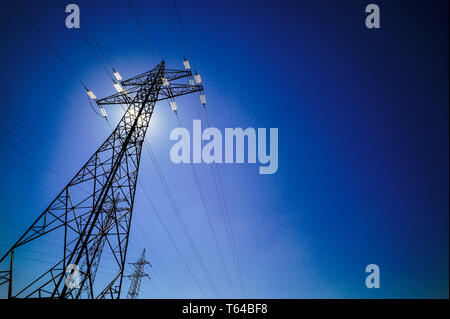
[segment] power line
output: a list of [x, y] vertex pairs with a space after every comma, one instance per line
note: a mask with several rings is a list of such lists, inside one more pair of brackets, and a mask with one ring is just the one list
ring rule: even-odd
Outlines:
[[[236, 250], [231, 228], [231, 224], [229, 220], [229, 216], [227, 208], [225, 209], [226, 213], [225, 215], [223, 209], [221, 202], [220, 195], [213, 169], [211, 169], [217, 194], [218, 194], [219, 204], [227, 233], [227, 237], [231, 247], [233, 259], [238, 272], [238, 278], [244, 295], [245, 297], [245, 286], [243, 282], [243, 278], [239, 260]], [[191, 62], [195, 71], [195, 65], [192, 59], [192, 53], [188, 42], [186, 33], [182, 19], [175, 0], [172, 0], [176, 15], [178, 19], [183, 37], [185, 42], [185, 45], [191, 58]], [[182, 44], [173, 19], [167, 0], [164, 0], [166, 5], [171, 22], [173, 28], [177, 38], [180, 47], [184, 56], [184, 51], [182, 48]], [[200, 195], [203, 205], [206, 211], [207, 210], [196, 172], [191, 163], [191, 165], [194, 176]], [[220, 174], [218, 175], [222, 191], [223, 202], [225, 202], [225, 200], [221, 178]], [[215, 240], [216, 238], [212, 224], [211, 224], [208, 212], [207, 213], [207, 218], [214, 235]], [[177, 118], [181, 128], [181, 124], [178, 115], [177, 114]], [[221, 255], [220, 248], [216, 245], [218, 249], [220, 255]], [[198, 117], [201, 117], [197, 107]], [[226, 274], [227, 273], [226, 268], [222, 262]], [[216, 168], [218, 172], [217, 163], [215, 163]], [[228, 281], [232, 287], [231, 280]], [[206, 108], [205, 109], [206, 118], [207, 117]], [[221, 257], [222, 261], [224, 259]], [[229, 276], [227, 275], [227, 276], [229, 280]], [[217, 243], [217, 240], [214, 241]]]
[[87, 99], [88, 97], [88, 101], [91, 108], [96, 115], [100, 117], [104, 117], [99, 113], [97, 111], [93, 106], [91, 100], [91, 99], [88, 95]]
[[[2, 221], [0, 221], [0, 224], [7, 225], [5, 226], [13, 227], [20, 230], [23, 230], [23, 227], [6, 222]], [[1, 234], [7, 234], [11, 236], [16, 236], [16, 234], [10, 233], [3, 231], [2, 230]], [[52, 239], [59, 240], [61, 240], [62, 239], [55, 236], [49, 235], [48, 237]], [[53, 246], [58, 248], [60, 247], [51, 242], [49, 242], [45, 244]]]
[[[193, 56], [189, 45], [188, 42], [184, 26], [182, 22], [181, 16], [180, 14], [175, 0], [172, 0], [179, 23], [181, 28], [181, 32], [185, 41], [185, 45], [190, 56], [191, 61], [195, 72], [195, 69], [196, 71], [195, 64], [193, 61]], [[167, 4], [167, 0], [165, 0], [166, 2]]]
[[[199, 254], [198, 249], [193, 241], [188, 229], [185, 225], [184, 221], [175, 203], [172, 195], [166, 183], [155, 157], [148, 144], [144, 138], [145, 147], [146, 146], [153, 163], [157, 171], [161, 181], [169, 197], [169, 199], [174, 208], [177, 217], [178, 217], [186, 236], [187, 236], [192, 248], [196, 252], [196, 256], [202, 268], [205, 273], [205, 276], [209, 279], [210, 275], [205, 266], [203, 268], [204, 263], [203, 260]], [[139, 185], [143, 191], [146, 198], [152, 208], [160, 223], [178, 254], [186, 268], [203, 295], [206, 296], [205, 292], [199, 283], [196, 277], [187, 263], [179, 248], [170, 233], [153, 203], [148, 194], [142, 183], [138, 180]], [[217, 290], [213, 282], [211, 286], [213, 290]]]
[[[155, 263], [160, 265], [161, 274], [165, 276], [160, 277], [164, 278], [167, 283], [167, 285], [174, 294], [176, 294], [176, 290], [174, 286], [173, 282], [169, 275], [165, 272], [165, 268], [160, 258], [158, 257], [159, 255], [156, 250], [154, 246], [151, 246], [150, 249], [152, 253], [154, 263], [155, 265]], [[145, 230], [140, 224], [141, 223], [136, 223], [137, 226], [146, 239], [147, 241], [146, 245], [150, 247], [150, 238], [148, 234]], [[156, 271], [157, 267], [153, 267], [153, 271], [156, 275]]]
[[[38, 26], [25, 11], [16, 0], [14, 0], [15, 5], [28, 21], [36, 30], [50, 47], [54, 52], [55, 54], [62, 62], [70, 72], [86, 91], [88, 91], [87, 87], [72, 67], [62, 55], [50, 41], [44, 34]], [[95, 114], [99, 115], [99, 114], [92, 105], [89, 99], [89, 103], [91, 108], [94, 112]], [[85, 37], [81, 30], [82, 29], [79, 29], [83, 36], [83, 37], [90, 47], [92, 48], [90, 44]], [[104, 69], [108, 72], [106, 68]]]
[[[216, 179], [213, 168], [211, 166], [211, 171], [213, 178], [214, 183], [218, 198], [219, 206], [225, 226], [227, 237], [232, 253], [233, 262], [234, 262], [242, 292], [245, 297], [246, 293], [245, 284], [244, 280], [235, 241], [233, 232], [229, 215], [228, 206], [226, 202], [225, 192], [224, 192], [222, 179], [217, 162], [212, 162], [215, 168], [218, 176], [216, 181]], [[203, 107], [208, 128], [211, 127], [209, 120], [207, 111], [206, 106]], [[201, 115], [198, 107], [195, 107], [199, 118], [201, 119]], [[180, 127], [182, 126], [177, 113], [177, 117]], [[223, 208], [222, 205], [222, 200], [223, 202]], [[218, 180], [219, 186], [217, 183]]]
[[153, 210], [165, 232], [172, 244], [176, 250], [179, 256], [189, 273], [200, 290], [204, 296], [206, 296], [205, 292], [199, 283], [196, 277], [187, 263], [178, 246], [174, 240], [165, 224], [162, 219], [158, 211], [154, 205], [147, 192], [140, 181], [139, 182], [140, 186], [143, 191], [145, 196]]
[[[212, 175], [216, 191], [218, 196], [218, 200], [227, 235], [227, 239], [230, 245], [232, 253], [233, 262], [234, 262], [243, 295], [245, 298], [246, 292], [245, 283], [240, 262], [233, 231], [229, 212], [225, 194], [223, 184], [222, 177], [220, 173], [219, 166], [215, 161], [211, 167], [211, 175]], [[204, 109], [205, 116], [208, 127], [211, 127], [208, 116], [206, 108]], [[214, 173], [213, 166], [215, 168], [217, 175], [217, 180]]]
[[[72, 73], [79, 81], [82, 86], [86, 87], [71, 67], [63, 57], [50, 42], [41, 31], [37, 26], [26, 14], [21, 8], [16, 1], [15, 2], [18, 7], [29, 21], [37, 30], [55, 52], [55, 53]], [[156, 62], [156, 59], [152, 51], [147, 38], [146, 37], [142, 25], [141, 25], [134, 9], [132, 6], [131, 1], [129, 1], [130, 6], [131, 6], [136, 19], [141, 30], [143, 34], [148, 46]], [[87, 39], [85, 35], [80, 31], [84, 39], [91, 49], [96, 55], [99, 61], [103, 66], [106, 72], [110, 75], [106, 67], [103, 62], [98, 55], [95, 50]], [[200, 265], [204, 264], [203, 260]], [[95, 38], [93, 38], [95, 42]], [[197, 250], [198, 253], [198, 249]]]
[[[161, 282], [161, 283], [168, 291], [171, 290], [170, 293], [175, 293], [175, 290], [172, 285], [169, 281], [167, 277], [163, 277], [162, 274], [162, 270], [161, 273], [161, 277], [158, 272], [158, 275], [155, 267], [152, 267], [152, 272], [155, 276], [155, 278], [158, 278]], [[137, 229], [142, 233], [140, 234], [145, 234], [146, 239], [147, 239], [145, 246], [149, 246], [149, 243], [148, 238], [149, 238], [142, 228], [139, 223], [134, 223], [137, 227]], [[157, 258], [156, 259], [156, 254], [154, 248], [151, 249], [152, 263], [155, 264], [155, 263], [160, 264], [160, 261], [156, 262]], [[139, 245], [137, 244], [137, 246], [141, 247], [144, 245]], [[162, 267], [159, 269], [163, 270], [163, 267], [160, 265]], [[133, 238], [136, 243], [138, 242]], [[165, 281], [161, 280], [164, 278]]]
[[63, 63], [66, 67], [79, 82], [83, 87], [87, 90], [86, 86], [67, 61], [59, 52], [56, 48], [49, 40], [44, 34], [38, 26], [30, 17], [20, 5], [16, 0], [13, 0], [15, 4], [19, 10], [24, 16], [28, 21], [36, 30], [50, 47], [54, 52], [56, 55]]
[[161, 182], [166, 193], [168, 197], [172, 207], [189, 242], [201, 267], [203, 272], [215, 294], [219, 296], [220, 294], [210, 274], [195, 242], [192, 237], [187, 227], [179, 209], [169, 188], [162, 172], [151, 148], [149, 144], [145, 140], [144, 142], [147, 150], [154, 165]]
[[[219, 199], [219, 205], [221, 206], [220, 196], [222, 195], [224, 203], [224, 208], [225, 214], [221, 214], [225, 215], [224, 220], [228, 240], [231, 245], [232, 254], [234, 263], [238, 273], [238, 277], [244, 297], [245, 295], [245, 286], [242, 273], [234, 239], [229, 218], [228, 208], [227, 207], [221, 177], [216, 163], [214, 163], [216, 167], [218, 173], [218, 177], [222, 192], [219, 193], [219, 188], [215, 179], [213, 170], [211, 170], [213, 176], [216, 189]], [[183, 36], [185, 41], [185, 45], [188, 51], [191, 56], [191, 61], [195, 71], [195, 65], [192, 59], [192, 54], [187, 38], [186, 32], [175, 0], [172, 0], [175, 10], [177, 18], [181, 28], [181, 32]], [[178, 43], [183, 54], [184, 55], [183, 45], [181, 41], [172, 16], [168, 2], [164, 0], [166, 5], [173, 29], [177, 38]], [[194, 171], [194, 177], [199, 188], [199, 192], [201, 193], [197, 177]], [[205, 109], [206, 118], [207, 117], [206, 108]], [[198, 113], [198, 114], [200, 118], [200, 113]]]
[[[54, 174], [57, 175], [62, 178], [66, 178], [62, 174], [48, 166], [28, 153], [24, 151], [12, 144], [7, 141], [6, 141], [0, 137], [0, 142], [4, 143], [5, 144], [17, 152], [30, 159], [36, 163], [40, 166], [48, 170]], [[89, 193], [89, 192], [79, 185], [74, 185], [77, 187], [87, 193]], [[23, 165], [16, 161], [17, 164], [23, 166], [21, 167], [25, 167]]]
[[[244, 297], [245, 297], [246, 293], [244, 277], [243, 276], [239, 256], [237, 252], [236, 244], [232, 227], [227, 203], [223, 185], [222, 179], [218, 165], [215, 161], [213, 166], [215, 166], [218, 178], [219, 183], [220, 193], [222, 196], [225, 221], [224, 219], [228, 239], [231, 244], [232, 248], [232, 254], [234, 263], [238, 273], [238, 277]], [[210, 124], [207, 112], [206, 107], [204, 109], [206, 121], [207, 121], [207, 126], [210, 127]], [[215, 178], [214, 178], [214, 182], [216, 186], [216, 190], [218, 191]], [[213, 176], [214, 176], [214, 172], [212, 172]]]
[[152, 283], [154, 283], [150, 278], [146, 277], [143, 277], [151, 284], [147, 287], [150, 287], [155, 293], [157, 295], [161, 298], [162, 298], [162, 296], [160, 292], [159, 292], [157, 288], [156, 290], [156, 285], [152, 285]]
[[[186, 225], [176, 204], [170, 191], [163, 175], [152, 152], [149, 152], [150, 156], [159, 176], [165, 190], [169, 198], [169, 200], [178, 218], [183, 230], [185, 233], [192, 248], [211, 287], [216, 294], [216, 295], [220, 295], [220, 294], [215, 285], [199, 251]], [[130, 6], [147, 45], [156, 63], [156, 59], [154, 55], [148, 40], [141, 24], [138, 18], [135, 10], [130, 0], [127, 0]], [[179, 38], [167, 1], [165, 0], [171, 22], [177, 37], [179, 41]], [[146, 145], [148, 150], [150, 149], [147, 143]], [[182, 46], [180, 46], [180, 47], [183, 52]]]
[[[0, 109], [0, 113], [4, 116], [8, 116], [9, 118], [10, 119], [6, 122], [8, 123], [13, 122], [15, 128], [18, 128], [28, 134], [34, 137], [32, 141], [35, 141], [37, 132], [35, 130], [34, 132], [28, 128], [24, 126], [21, 122], [15, 119], [9, 114]], [[57, 149], [55, 151], [65, 158], [65, 160], [70, 162], [74, 165], [78, 165], [78, 164], [74, 162], [71, 158], [62, 152]], [[39, 147], [43, 144], [47, 144], [48, 146], [53, 147], [53, 144], [49, 143], [49, 141], [45, 140], [40, 140], [39, 143]], [[28, 141], [29, 145], [33, 142]], [[23, 140], [25, 139], [21, 138], [19, 138]], [[18, 136], [17, 134], [14, 135]]]
[[93, 40], [97, 47], [100, 53], [103, 57], [106, 62], [111, 68], [111, 69], [115, 70], [114, 66], [112, 64], [107, 57], [105, 53], [99, 43], [96, 39], [90, 28], [86, 22], [86, 18], [84, 21], [84, 25], [90, 36]]
[[[116, 82], [110, 72], [101, 58], [99, 54], [95, 49], [84, 33], [81, 28], [77, 28], [80, 33], [83, 39], [94, 54], [98, 61], [100, 63], [107, 74], [111, 79], [115, 84]], [[103, 59], [108, 63], [113, 71], [115, 71], [114, 67], [112, 65], [107, 59], [99, 44], [96, 40], [89, 28], [87, 24], [88, 23], [84, 23], [94, 42], [97, 46], [101, 55], [103, 55]], [[91, 108], [95, 113], [97, 115], [103, 118], [103, 116], [97, 112], [97, 111], [93, 106], [90, 98], [88, 97], [89, 104]], [[108, 124], [110, 128], [112, 128], [110, 123], [107, 117], [106, 116], [104, 117]], [[61, 6], [62, 4], [63, 9], [65, 9], [64, 1], [60, 0]]]
[[164, 0], [168, 13], [171, 24], [177, 39], [178, 44], [181, 52], [184, 57], [186, 56], [184, 51], [182, 43], [180, 39], [180, 37], [176, 28], [173, 17], [171, 13], [169, 5], [167, 1], [168, 0]]
[[[100, 54], [97, 53], [97, 52], [86, 36], [82, 29], [83, 28], [77, 28], [80, 33], [82, 36], [83, 40], [84, 40], [95, 55], [100, 63], [101, 63], [107, 74], [114, 80], [110, 73], [109, 72], [100, 56], [101, 55], [105, 61], [111, 68], [113, 70], [115, 69], [107, 58], [102, 48], [94, 36], [85, 19], [84, 18], [83, 23], [84, 27], [88, 32], [94, 43], [97, 47], [98, 50]], [[64, 0], [59, 0], [64, 9], [67, 7], [64, 4]]]
[[[77, 28], [77, 29], [80, 33], [83, 39], [94, 54], [100, 64], [101, 64], [105, 71], [112, 80], [114, 81], [114, 79], [106, 67], [106, 66], [95, 49], [86, 36], [82, 29], [83, 28]], [[65, 9], [65, 6], [63, 0], [60, 0], [61, 6], [62, 4], [63, 9]]]
[[[8, 136], [10, 141], [11, 139], [11, 137], [15, 137], [23, 143], [27, 144], [32, 147], [33, 147], [33, 143], [30, 142], [25, 139], [17, 134], [11, 129], [7, 127], [3, 127], [8, 131], [9, 136]], [[51, 160], [61, 168], [65, 170], [67, 169], [64, 165], [55, 160], [55, 158], [54, 157], [50, 157], [50, 161]]]
[[157, 62], [157, 60], [151, 47], [148, 39], [141, 23], [138, 17], [134, 7], [131, 1], [132, 0], [128, 0], [128, 2], [135, 18], [140, 30], [142, 34], [146, 44], [155, 62], [156, 64]]
[[[164, 177], [157, 161], [147, 141], [144, 138], [144, 143], [146, 147], [148, 153], [156, 170], [165, 191], [169, 198], [169, 200], [172, 206], [186, 236], [203, 271], [211, 287], [216, 294], [219, 295], [218, 291], [210, 275], [195, 243], [186, 225], [176, 204]], [[147, 192], [142, 183], [138, 180], [139, 185], [143, 191], [145, 195], [160, 223], [170, 240], [188, 271], [196, 284], [204, 296], [206, 295], [203, 289], [200, 285], [197, 279], [188, 265], [180, 250], [173, 239], [168, 229], [164, 223], [161, 217], [149, 196]], [[123, 106], [121, 107], [126, 111]]]
[[0, 137], [0, 142], [1, 142], [5, 144], [17, 152], [30, 159], [35, 162], [39, 165], [45, 168], [60, 177], [64, 178], [64, 176], [55, 170], [49, 167], [45, 164], [35, 158], [31, 155], [25, 152], [8, 142], [4, 140]]
[[[190, 162], [190, 166], [193, 174], [197, 189], [199, 193], [203, 208], [204, 208], [209, 227], [212, 233], [215, 245], [219, 255], [220, 261], [222, 265], [226, 278], [230, 286], [233, 295], [235, 295], [233, 286], [227, 267], [226, 267], [222, 251], [219, 244], [216, 231], [215, 230], [211, 218], [210, 213], [207, 207], [203, 192], [201, 188], [198, 176], [192, 162]], [[176, 115], [177, 119], [180, 129], [182, 126], [181, 121], [177, 113]]]
[[[239, 257], [237, 251], [233, 233], [227, 204], [226, 203], [225, 193], [223, 189], [223, 185], [217, 162], [213, 162], [217, 172], [219, 185], [219, 187], [217, 183], [213, 168], [211, 166], [211, 171], [213, 178], [214, 183], [218, 198], [219, 206], [226, 231], [227, 237], [232, 253], [233, 262], [234, 262], [237, 273], [238, 279], [241, 287], [242, 293], [245, 297], [246, 293], [245, 284], [240, 264]], [[205, 116], [208, 127], [211, 127], [208, 116], [207, 111], [205, 106], [204, 108]], [[200, 192], [201, 193], [198, 180], [196, 176], [195, 170], [193, 169], [194, 176]], [[177, 113], [176, 117], [178, 121], [179, 126], [181, 127], [181, 123]], [[198, 107], [196, 108], [199, 119], [201, 116]], [[222, 205], [222, 200], [223, 202], [223, 208]], [[192, 162], [191, 165], [192, 168]]]
[[[99, 52], [93, 46], [84, 33], [81, 28], [77, 28], [83, 39], [94, 54], [98, 61], [102, 66], [105, 71], [114, 83], [116, 83], [115, 79], [107, 68], [103, 60], [110, 66], [116, 76], [116, 70], [107, 58], [99, 43], [96, 39], [94, 35], [86, 22], [84, 22], [86, 29], [91, 37]], [[106, 122], [112, 131], [112, 127], [107, 116], [102, 116], [93, 106], [90, 98], [88, 97], [89, 104], [92, 110], [100, 117], [105, 118]], [[64, 1], [60, 0], [61, 5], [65, 9]], [[101, 59], [100, 54], [102, 57]]]
[[87, 38], [83, 31], [82, 32], [81, 28], [78, 28], [79, 31], [83, 39], [87, 44], [96, 57], [97, 59], [113, 82], [114, 82], [114, 78], [113, 77], [100, 57], [95, 49]]
[[[209, 272], [193, 239], [176, 204], [168, 186], [156, 160], [148, 144], [146, 144], [147, 149], [160, 179], [167, 194], [170, 202], [181, 225], [184, 232], [187, 237], [189, 242], [204, 273], [211, 287], [215, 294], [219, 296], [220, 294], [209, 273]], [[145, 34], [137, 16], [133, 6], [130, 0], [128, 0], [134, 14], [137, 22], [139, 26], [149, 48], [156, 62], [155, 58]], [[173, 20], [167, 3], [166, 1], [166, 5], [172, 22], [173, 27], [174, 27]], [[145, 192], [145, 190], [141, 183], [141, 187]], [[176, 29], [173, 30], [176, 32]]]
[[[94, 54], [101, 65], [109, 77], [110, 77], [114, 84], [116, 84], [116, 81], [106, 66], [104, 61], [109, 65], [113, 72], [115, 77], [117, 73], [116, 69], [109, 60], [106, 55], [104, 51], [86, 22], [84, 19], [84, 27], [85, 27], [98, 50], [98, 53], [97, 51], [88, 39], [84, 32], [79, 27], [78, 29], [83, 39]], [[92, 105], [91, 99], [88, 98], [89, 103], [92, 110], [99, 116], [103, 118], [104, 117], [107, 122], [108, 126], [112, 129], [112, 127], [107, 117], [108, 116], [103, 116], [97, 112], [97, 111]], [[65, 9], [63, 0], [60, 0], [60, 2]], [[121, 79], [116, 77], [117, 80], [119, 81]]]

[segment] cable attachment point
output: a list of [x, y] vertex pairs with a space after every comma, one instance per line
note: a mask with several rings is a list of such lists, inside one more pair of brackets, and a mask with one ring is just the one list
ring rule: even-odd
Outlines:
[[170, 101], [170, 105], [172, 109], [175, 113], [176, 114], [177, 114], [178, 108], [176, 102], [177, 101], [172, 100], [174, 101]]

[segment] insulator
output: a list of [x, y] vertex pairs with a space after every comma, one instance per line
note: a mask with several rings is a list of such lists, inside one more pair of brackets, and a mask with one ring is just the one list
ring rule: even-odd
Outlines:
[[113, 73], [114, 75], [117, 80], [118, 81], [122, 81], [122, 77], [120, 75], [117, 71], [113, 71], [115, 72]]
[[166, 77], [162, 77], [162, 81], [164, 86], [169, 86], [169, 82], [167, 78]]
[[199, 74], [195, 74], [195, 80], [197, 84], [201, 84], [202, 82], [201, 78]]
[[90, 98], [94, 100], [98, 99], [97, 98], [93, 92], [89, 90], [87, 90], [87, 93]]
[[206, 105], [206, 99], [204, 94], [200, 94], [200, 100], [202, 105]]
[[189, 79], [189, 83], [192, 88], [195, 84], [195, 83], [193, 79]]
[[117, 91], [118, 92], [122, 92], [123, 90], [123, 89], [119, 83], [114, 83], [114, 86]]
[[107, 113], [105, 109], [104, 108], [100, 106], [99, 108], [102, 116], [106, 118], [107, 117]]
[[170, 105], [173, 111], [176, 112], [177, 112], [178, 108], [177, 109], [177, 105], [175, 101], [170, 101]]
[[190, 64], [189, 61], [185, 59], [183, 62], [184, 66], [186, 70], [190, 70], [191, 66], [190, 68]]

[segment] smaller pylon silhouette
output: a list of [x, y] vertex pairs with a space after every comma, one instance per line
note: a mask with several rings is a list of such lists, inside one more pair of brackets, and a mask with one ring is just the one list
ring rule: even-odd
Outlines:
[[144, 267], [147, 263], [151, 266], [152, 266], [145, 258], [145, 249], [143, 249], [143, 251], [140, 257], [137, 262], [131, 263], [129, 263], [135, 266], [135, 270], [131, 275], [125, 276], [131, 278], [131, 283], [126, 299], [137, 299], [139, 294], [140, 287], [142, 278], [145, 277], [150, 277], [148, 274], [144, 273]]

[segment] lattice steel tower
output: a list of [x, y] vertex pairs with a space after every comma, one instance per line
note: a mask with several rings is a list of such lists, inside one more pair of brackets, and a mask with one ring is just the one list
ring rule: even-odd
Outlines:
[[126, 299], [137, 299], [139, 294], [141, 282], [143, 277], [151, 277], [142, 270], [144, 270], [144, 266], [147, 264], [151, 265], [145, 258], [145, 252], [146, 250], [144, 249], [140, 257], [137, 262], [131, 263], [129, 263], [135, 266], [135, 271], [130, 275], [126, 277], [132, 278], [131, 279], [131, 283]]
[[[152, 70], [115, 84], [118, 93], [96, 101], [99, 106], [110, 104], [121, 104], [126, 107], [126, 111], [117, 126], [100, 147], [55, 198], [48, 207], [9, 250], [0, 258], [0, 285], [8, 285], [8, 297], [93, 298], [120, 298], [128, 245], [138, 173], [144, 139], [156, 102], [167, 99], [176, 113], [175, 97], [195, 92], [202, 92], [203, 88], [201, 84], [194, 84], [191, 70], [166, 70], [164, 60]], [[44, 246], [44, 239], [57, 248], [58, 256], [44, 257], [50, 266], [30, 267], [20, 253], [23, 246], [45, 253], [49, 246]], [[73, 287], [67, 284], [76, 274], [66, 273], [66, 267], [75, 263], [79, 270], [79, 285]], [[189, 84], [177, 83], [181, 78], [189, 78]], [[108, 266], [109, 273], [102, 272], [102, 264]], [[22, 271], [24, 275], [18, 276], [16, 271]]]

